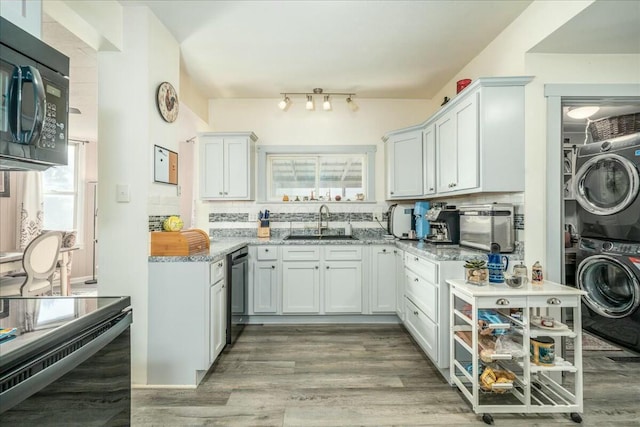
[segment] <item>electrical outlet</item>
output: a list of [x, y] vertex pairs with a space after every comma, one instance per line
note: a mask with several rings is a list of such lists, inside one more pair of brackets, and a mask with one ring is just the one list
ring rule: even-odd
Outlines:
[[383, 213], [382, 209], [376, 208], [373, 213], [374, 220], [381, 221], [383, 220]]

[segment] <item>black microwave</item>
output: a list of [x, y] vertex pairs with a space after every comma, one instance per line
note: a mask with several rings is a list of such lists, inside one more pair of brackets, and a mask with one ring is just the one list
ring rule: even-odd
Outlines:
[[69, 58], [5, 19], [0, 17], [0, 88], [2, 95], [0, 110], [0, 170], [43, 170], [56, 165], [67, 165], [68, 149]]

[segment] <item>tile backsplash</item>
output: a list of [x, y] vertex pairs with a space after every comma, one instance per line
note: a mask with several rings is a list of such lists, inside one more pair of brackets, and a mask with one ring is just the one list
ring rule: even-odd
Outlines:
[[[292, 234], [314, 234], [318, 227], [318, 212], [321, 205], [317, 203], [282, 203], [228, 202], [207, 202], [208, 212], [209, 235], [213, 238], [220, 237], [256, 237], [258, 225], [258, 213], [269, 208], [271, 236], [277, 238]], [[334, 202], [326, 204], [329, 208], [329, 234], [343, 234], [346, 224], [351, 223], [353, 236], [363, 238], [380, 238], [386, 233], [387, 213], [390, 203], [344, 203]], [[500, 194], [482, 194], [461, 196], [435, 200], [439, 202], [445, 201], [451, 205], [498, 203], [510, 203], [514, 205], [515, 212], [514, 217], [515, 239], [521, 243], [524, 239], [524, 193], [502, 193]], [[169, 215], [150, 215], [149, 220], [149, 231], [161, 231], [163, 222]], [[415, 201], [403, 201], [397, 203], [412, 203]], [[382, 217], [381, 221], [375, 220], [376, 216]]]

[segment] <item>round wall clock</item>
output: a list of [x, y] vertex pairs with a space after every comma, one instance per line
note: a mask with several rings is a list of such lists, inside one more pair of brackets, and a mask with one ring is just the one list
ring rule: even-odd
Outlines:
[[175, 121], [177, 117], [179, 108], [179, 102], [177, 94], [173, 86], [168, 82], [164, 82], [159, 85], [157, 92], [157, 107], [163, 119], [170, 123]]

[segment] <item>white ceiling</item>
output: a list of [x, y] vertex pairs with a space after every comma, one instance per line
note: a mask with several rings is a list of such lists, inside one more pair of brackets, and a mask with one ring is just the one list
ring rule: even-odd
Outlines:
[[309, 92], [318, 86], [328, 92], [356, 92], [358, 97], [377, 98], [430, 98], [522, 12], [532, 2], [514, 0], [408, 1], [161, 1], [120, 0], [123, 5], [147, 5], [178, 40], [187, 72], [207, 98], [275, 98], [282, 92]]
[[[317, 86], [328, 92], [356, 92], [358, 97], [429, 98], [474, 57], [528, 5], [530, 1], [270, 1], [154, 1], [120, 0], [125, 6], [147, 4], [181, 44], [183, 60], [188, 72], [206, 97], [278, 97], [280, 92], [307, 92]], [[598, 0], [534, 48], [531, 52], [550, 53], [640, 53], [640, 1]], [[82, 115], [70, 115], [70, 136], [94, 141], [97, 137], [97, 68], [96, 52], [59, 24], [45, 15], [43, 19], [43, 39], [71, 58], [71, 90], [70, 105], [81, 109]]]

